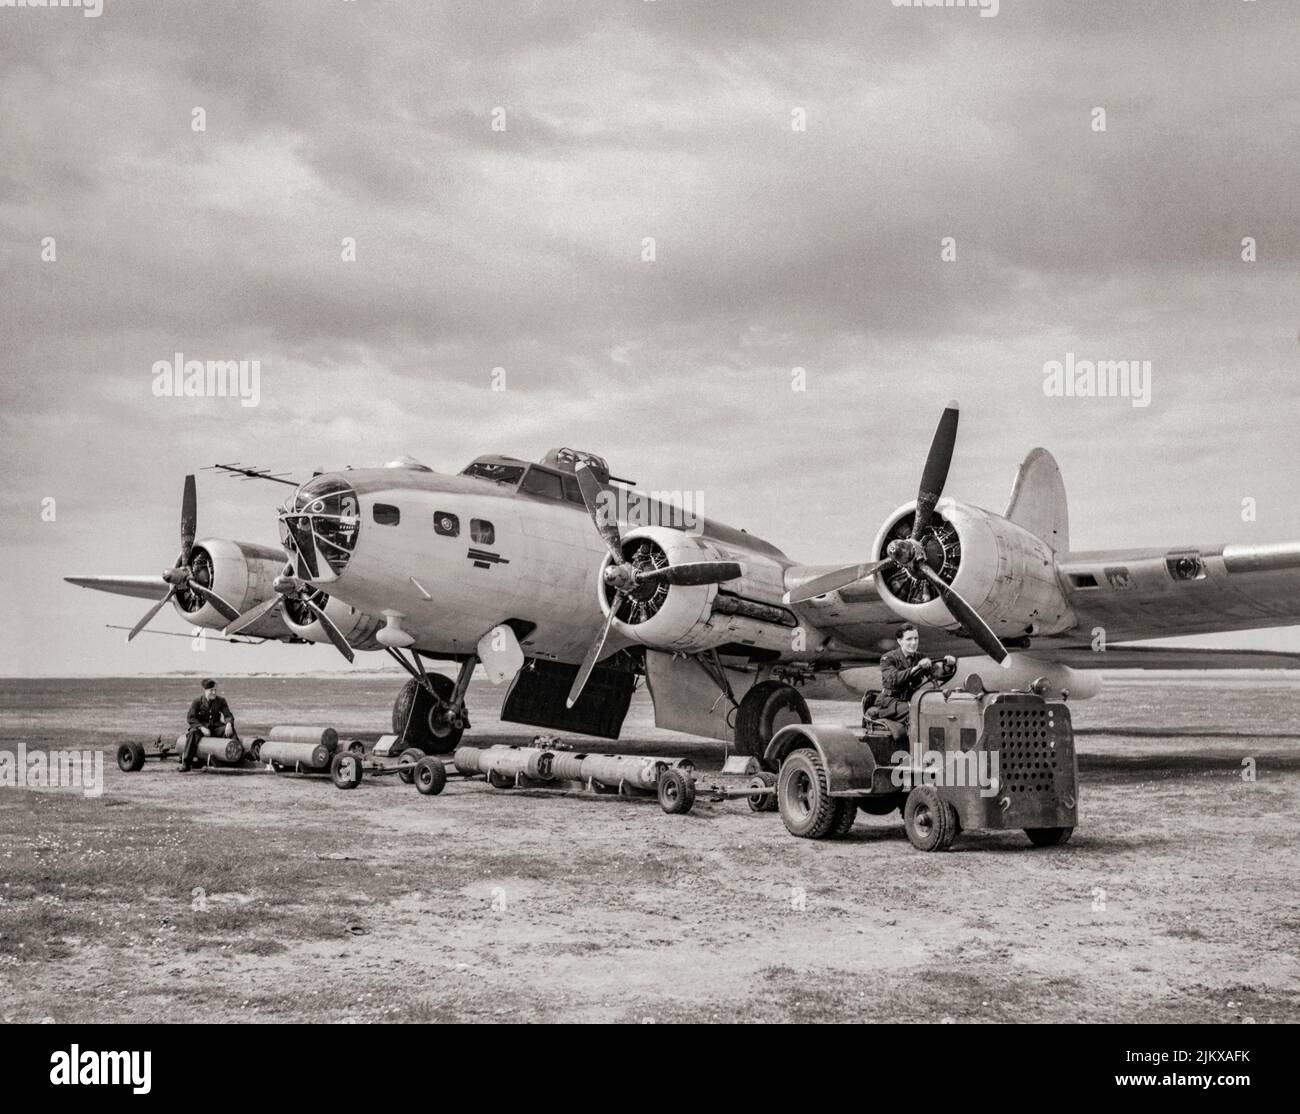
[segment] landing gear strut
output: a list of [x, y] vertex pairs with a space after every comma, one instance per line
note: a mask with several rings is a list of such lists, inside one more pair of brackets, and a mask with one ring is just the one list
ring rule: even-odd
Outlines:
[[414, 747], [428, 754], [448, 754], [454, 751], [466, 729], [471, 727], [465, 705], [465, 695], [478, 658], [472, 655], [462, 661], [456, 682], [440, 674], [428, 674], [418, 651], [410, 650], [415, 665], [410, 664], [397, 649], [388, 648], [387, 652], [396, 659], [411, 676], [398, 695], [393, 708], [393, 729], [401, 738], [406, 748]]

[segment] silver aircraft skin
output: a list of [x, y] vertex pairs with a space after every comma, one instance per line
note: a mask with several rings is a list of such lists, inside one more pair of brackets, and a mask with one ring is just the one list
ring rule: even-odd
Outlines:
[[[1019, 687], [1041, 677], [1049, 689], [1083, 699], [1097, 691], [1099, 669], [1298, 667], [1298, 654], [1160, 649], [1131, 645], [1145, 639], [1300, 625], [1300, 543], [1192, 546], [1072, 552], [1063, 482], [1051, 454], [1035, 448], [1020, 466], [1007, 507], [998, 514], [942, 495], [956, 434], [957, 407], [950, 403], [936, 432], [917, 497], [887, 518], [862, 564], [838, 567], [801, 565], [764, 539], [651, 499], [610, 477], [603, 459], [571, 450], [554, 450], [538, 462], [482, 456], [459, 475], [441, 474], [406, 457], [385, 467], [325, 472], [298, 486], [280, 510], [282, 549], [220, 539], [194, 540], [194, 481], [187, 479], [180, 558], [162, 577], [67, 576], [80, 586], [159, 600], [128, 636], [132, 638], [168, 599], [186, 623], [255, 639], [332, 642], [350, 657], [356, 651], [408, 652], [422, 674], [422, 658], [464, 661], [483, 657], [486, 635], [507, 628], [512, 646], [498, 680], [509, 680], [524, 661], [579, 666], [570, 705], [597, 664], [616, 659], [649, 676], [660, 725], [722, 736], [701, 710], [676, 706], [726, 695], [733, 705], [744, 691], [764, 679], [805, 686], [808, 693], [843, 696], [873, 684], [872, 670], [902, 620], [920, 627], [927, 656], [955, 655], [989, 687]], [[697, 659], [717, 681], [708, 692], [677, 680], [672, 663]]]

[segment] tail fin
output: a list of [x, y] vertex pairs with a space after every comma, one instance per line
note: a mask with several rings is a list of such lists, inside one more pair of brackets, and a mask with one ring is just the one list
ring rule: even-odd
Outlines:
[[1058, 465], [1050, 453], [1042, 448], [1035, 448], [1024, 459], [1017, 474], [1004, 517], [1039, 537], [1060, 554], [1069, 550], [1068, 508], [1064, 486]]

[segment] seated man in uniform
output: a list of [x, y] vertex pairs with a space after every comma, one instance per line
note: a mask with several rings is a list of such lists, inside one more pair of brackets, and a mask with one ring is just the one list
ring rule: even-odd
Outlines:
[[226, 701], [217, 691], [217, 682], [211, 678], [202, 681], [202, 694], [191, 703], [187, 718], [188, 729], [180, 763], [180, 772], [188, 771], [196, 755], [199, 741], [204, 736], [223, 736], [229, 738], [236, 736], [233, 715]]
[[936, 669], [930, 658], [918, 658], [919, 632], [911, 624], [900, 627], [896, 634], [898, 647], [881, 657], [882, 691], [878, 694], [868, 694], [868, 701], [874, 696], [874, 703], [869, 707], [864, 706], [864, 718], [883, 720], [896, 741], [906, 740], [910, 713], [910, 699], [919, 687], [932, 678], [938, 681], [946, 680], [954, 674], [956, 665], [955, 659], [947, 656]]

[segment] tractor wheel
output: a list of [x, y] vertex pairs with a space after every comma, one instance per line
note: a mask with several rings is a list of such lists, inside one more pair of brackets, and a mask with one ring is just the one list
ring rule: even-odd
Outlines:
[[693, 806], [695, 798], [695, 788], [693, 780], [688, 774], [677, 768], [672, 768], [664, 771], [659, 780], [657, 790], [658, 800], [664, 812], [670, 814], [684, 814], [689, 812]]
[[959, 830], [959, 823], [955, 808], [949, 803], [941, 799], [933, 787], [923, 786], [912, 791], [908, 796], [904, 814], [905, 831], [913, 846], [922, 851], [945, 851], [951, 846]]
[[841, 838], [850, 832], [856, 819], [858, 808], [858, 800], [851, 798], [841, 798], [836, 801], [836, 817], [828, 834], [830, 838]]
[[360, 759], [356, 756], [347, 752], [343, 752], [334, 755], [330, 768], [331, 778], [336, 787], [346, 790], [355, 789], [360, 783], [362, 779], [362, 768]]
[[[746, 798], [749, 807], [753, 812], [760, 813], [776, 811], [778, 806], [775, 792], [773, 792], [760, 795], [756, 794]], [[753, 789], [774, 789], [777, 780], [776, 775], [766, 771], [762, 771], [751, 779], [749, 787]]]
[[409, 748], [403, 751], [398, 760], [398, 777], [403, 784], [410, 785], [414, 783], [414, 766], [426, 756], [416, 748]]
[[428, 756], [419, 761], [414, 768], [414, 780], [418, 792], [423, 795], [436, 795], [441, 793], [447, 782], [447, 773], [446, 768], [442, 761], [436, 757]]
[[135, 742], [124, 742], [117, 750], [116, 759], [119, 769], [125, 772], [136, 772], [143, 768], [145, 761], [145, 752], [143, 747]]
[[1073, 827], [1025, 828], [1026, 834], [1034, 846], [1041, 847], [1051, 846], [1068, 842], [1073, 831]]
[[829, 833], [839, 814], [838, 802], [829, 796], [827, 774], [820, 755], [812, 748], [803, 748], [788, 754], [778, 775], [777, 792], [778, 806], [783, 822], [790, 833], [798, 837], [818, 839], [823, 838]]
[[737, 750], [741, 753], [761, 760], [768, 744], [775, 733], [783, 727], [798, 723], [811, 723], [811, 716], [804, 698], [793, 686], [778, 681], [765, 681], [753, 686], [741, 700], [736, 716], [735, 739]]
[[393, 708], [393, 731], [400, 736], [404, 732], [408, 746], [418, 747], [424, 754], [445, 754], [453, 752], [463, 735], [463, 727], [453, 727], [442, 719], [446, 704], [454, 694], [455, 684], [451, 679], [440, 674], [429, 674], [429, 680], [438, 699], [431, 695], [416, 678], [409, 679], [398, 695]]

